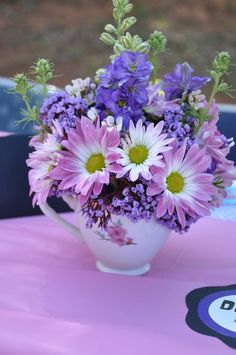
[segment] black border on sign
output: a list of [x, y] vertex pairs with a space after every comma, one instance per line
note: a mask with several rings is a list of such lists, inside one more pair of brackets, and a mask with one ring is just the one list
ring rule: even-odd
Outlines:
[[188, 326], [193, 330], [201, 334], [210, 336], [215, 337], [219, 339], [231, 348], [236, 349], [236, 338], [232, 338], [218, 333], [214, 330], [209, 327], [200, 320], [198, 313], [198, 306], [200, 301], [207, 296], [213, 293], [221, 291], [232, 290], [236, 290], [236, 284], [232, 284], [234, 285], [225, 286], [205, 287], [196, 289], [190, 292], [186, 297], [186, 304], [188, 308], [188, 312], [185, 320]]

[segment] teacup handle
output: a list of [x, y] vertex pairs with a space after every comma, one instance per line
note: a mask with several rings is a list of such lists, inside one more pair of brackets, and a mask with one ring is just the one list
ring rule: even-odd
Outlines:
[[62, 227], [67, 231], [71, 233], [71, 234], [82, 242], [85, 243], [85, 242], [80, 229], [60, 216], [53, 208], [49, 206], [47, 202], [43, 202], [45, 203], [39, 203], [39, 206], [44, 215], [48, 217], [56, 223]]

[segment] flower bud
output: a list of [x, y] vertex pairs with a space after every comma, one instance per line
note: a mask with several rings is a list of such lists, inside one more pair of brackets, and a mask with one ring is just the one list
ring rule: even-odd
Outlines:
[[132, 11], [133, 9], [133, 5], [130, 3], [126, 5], [126, 7], [125, 5], [123, 9], [125, 13], [128, 13]]
[[25, 95], [31, 88], [30, 84], [28, 83], [28, 79], [26, 75], [22, 73], [21, 74], [17, 74], [15, 75], [13, 80], [15, 84], [15, 92], [22, 95]]
[[119, 12], [118, 8], [114, 8], [113, 11], [113, 16], [116, 22], [118, 22], [120, 17], [120, 10]]
[[51, 66], [48, 60], [43, 58], [42, 59], [38, 59], [38, 60], [34, 68], [34, 70], [36, 74], [46, 73], [51, 70]]
[[136, 47], [135, 46], [135, 50], [143, 53], [148, 53], [150, 49], [150, 46], [148, 42], [142, 42], [141, 44]]
[[118, 7], [122, 7], [122, 8], [127, 5], [129, 4], [129, 0], [117, 0], [118, 5], [116, 6]]
[[164, 36], [162, 32], [158, 31], [155, 31], [151, 34], [150, 35], [149, 42], [150, 46], [153, 50], [155, 52], [164, 52], [166, 48], [167, 40], [165, 36]]
[[116, 0], [112, 0], [113, 6], [113, 7], [117, 7], [118, 5], [118, 1]]
[[143, 41], [141, 37], [137, 35], [134, 35], [133, 38], [133, 46], [136, 47], [142, 44]]
[[114, 52], [116, 56], [118, 56], [123, 52], [125, 48], [120, 44], [116, 42], [114, 46]]
[[109, 33], [117, 33], [117, 29], [112, 25], [111, 24], [107, 24], [105, 27], [105, 31]]
[[227, 73], [229, 69], [231, 58], [228, 52], [223, 51], [219, 53], [218, 54], [215, 58], [213, 62], [213, 70], [214, 70], [222, 75]]
[[131, 38], [128, 36], [122, 36], [120, 39], [121, 44], [124, 48], [129, 49], [133, 48], [132, 47], [132, 36]]
[[101, 68], [97, 70], [95, 76], [95, 82], [98, 83], [99, 83], [102, 76], [103, 75], [105, 74], [106, 70], [103, 68]]
[[28, 82], [26, 75], [22, 73], [18, 74], [16, 74], [14, 78], [14, 81], [16, 85], [23, 85]]
[[132, 17], [129, 17], [123, 20], [121, 25], [120, 30], [123, 32], [127, 31], [129, 28], [135, 24], [137, 20], [136, 19], [134, 16], [130, 16]]
[[100, 39], [106, 44], [110, 45], [114, 45], [115, 43], [115, 38], [111, 35], [108, 33], [104, 32], [103, 34], [102, 32]]

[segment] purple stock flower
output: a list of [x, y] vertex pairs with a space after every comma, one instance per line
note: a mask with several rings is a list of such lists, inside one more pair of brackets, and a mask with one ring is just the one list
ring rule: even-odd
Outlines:
[[100, 76], [100, 81], [99, 86], [106, 87], [108, 88], [114, 86], [112, 87], [116, 87], [117, 85], [117, 79], [115, 75], [114, 66], [111, 64], [108, 65], [104, 67], [105, 73]]
[[169, 109], [174, 110], [179, 108], [179, 106], [176, 102], [176, 100], [168, 101], [166, 100], [166, 96], [163, 90], [162, 89], [162, 83], [158, 83], [153, 85], [151, 84], [150, 83], [147, 89], [148, 95], [148, 103], [146, 107], [143, 109], [148, 113], [160, 117], [162, 116], [164, 110]]
[[148, 100], [147, 86], [147, 82], [133, 77], [130, 77], [127, 81], [123, 86], [123, 90], [124, 90], [128, 99], [128, 101], [133, 111], [135, 111], [136, 107], [143, 107], [147, 104]]
[[77, 97], [73, 97], [64, 91], [57, 93], [50, 97], [45, 99], [43, 103], [42, 107], [40, 111], [39, 119], [42, 120], [43, 124], [48, 126], [52, 126], [54, 120], [59, 121], [60, 125], [65, 129], [69, 128], [70, 129], [75, 127], [77, 119], [86, 114], [88, 108], [87, 104], [85, 100]]
[[149, 80], [152, 69], [152, 65], [151, 63], [147, 61], [147, 56], [144, 54], [138, 52], [134, 52], [124, 51], [119, 57], [114, 60], [113, 64], [113, 68], [115, 75], [115, 77], [120, 83], [121, 84], [127, 81], [130, 77], [134, 77], [142, 81], [147, 81]]
[[116, 58], [111, 65], [106, 67], [106, 71], [101, 78], [101, 80], [97, 90], [96, 101], [96, 106], [100, 113], [102, 119], [106, 118], [106, 116], [111, 115], [116, 118], [121, 116], [123, 119], [123, 128], [128, 129], [130, 120], [137, 122], [140, 118], [144, 118], [142, 109], [147, 105], [148, 101], [147, 88], [149, 79], [151, 74], [152, 66], [147, 60], [145, 55], [141, 53], [123, 52], [120, 57]]
[[191, 67], [186, 61], [182, 64], [176, 64], [173, 72], [169, 73], [164, 76], [163, 84], [163, 88], [165, 92], [167, 100], [171, 100], [182, 97], [183, 93], [189, 93], [199, 89], [208, 82], [210, 81], [210, 77], [193, 77], [192, 74], [194, 70]]
[[101, 87], [97, 94], [97, 101], [101, 102], [97, 107], [100, 112], [100, 116], [102, 119], [106, 119], [106, 117], [111, 115], [116, 118], [121, 116], [123, 120], [123, 128], [128, 128], [130, 120], [132, 119], [136, 122], [135, 116], [135, 112], [137, 112], [139, 118], [142, 113], [138, 109], [135, 111], [131, 109], [129, 101], [129, 97], [127, 97], [125, 90], [117, 89], [112, 89]]

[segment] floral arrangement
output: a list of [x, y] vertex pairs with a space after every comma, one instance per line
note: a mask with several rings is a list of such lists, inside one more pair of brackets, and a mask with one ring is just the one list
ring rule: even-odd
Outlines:
[[[227, 155], [234, 143], [219, 132], [217, 125], [219, 110], [214, 97], [219, 91], [230, 92], [230, 87], [222, 78], [230, 72], [230, 55], [226, 52], [218, 52], [206, 77], [193, 76], [193, 70], [188, 63], [177, 64], [172, 72], [159, 79], [159, 54], [165, 51], [167, 42], [162, 32], [154, 31], [146, 42], [137, 35], [132, 36], [127, 30], [136, 22], [136, 17], [126, 17], [133, 7], [129, 0], [113, 0], [115, 25], [108, 24], [100, 38], [104, 43], [112, 46], [114, 51], [109, 64], [104, 68], [98, 70], [94, 78], [76, 79], [64, 89], [49, 96], [47, 82], [54, 77], [53, 65], [47, 59], [41, 59], [32, 67], [31, 75], [19, 74], [15, 76], [15, 92], [21, 95], [26, 105], [23, 121], [35, 121], [36, 134], [29, 143], [33, 149], [27, 161], [29, 168], [30, 193], [33, 194], [33, 204], [45, 202], [48, 197], [53, 196], [65, 198], [72, 197], [76, 200], [77, 210], [82, 212], [87, 219], [87, 226], [91, 227], [95, 224], [104, 229], [110, 228], [109, 232], [110, 238], [117, 238], [117, 226], [107, 227], [112, 215], [125, 216], [133, 222], [154, 219], [158, 223], [178, 232], [187, 231], [191, 224], [203, 216], [210, 214], [211, 209], [220, 205], [226, 194], [225, 189], [236, 177], [236, 170], [232, 161], [227, 160]], [[34, 84], [40, 84], [44, 97], [43, 104], [39, 107], [31, 105], [31, 92]], [[208, 100], [201, 90], [206, 84], [213, 86]]]

